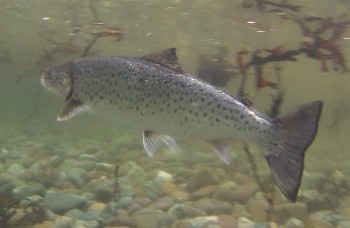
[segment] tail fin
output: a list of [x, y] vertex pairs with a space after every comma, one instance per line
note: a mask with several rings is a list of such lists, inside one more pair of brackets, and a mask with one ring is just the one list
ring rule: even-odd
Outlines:
[[300, 185], [304, 166], [304, 156], [305, 152], [314, 139], [317, 132], [318, 124], [323, 105], [323, 101], [313, 101], [313, 102], [300, 106], [297, 111], [296, 111], [278, 119], [276, 124], [279, 125], [278, 130], [278, 137], [276, 137], [276, 141], [272, 142], [266, 149], [265, 156], [270, 167], [275, 180], [282, 193], [291, 201], [295, 202]]

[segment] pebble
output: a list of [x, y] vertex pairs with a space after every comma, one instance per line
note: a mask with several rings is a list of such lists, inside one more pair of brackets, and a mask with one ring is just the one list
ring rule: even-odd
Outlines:
[[145, 186], [146, 182], [145, 171], [139, 166], [133, 162], [132, 161], [128, 161], [122, 164], [121, 164], [118, 170], [118, 182], [121, 194], [122, 195], [127, 195], [138, 194], [138, 192], [141, 196], [143, 193], [143, 187]]
[[298, 219], [294, 218], [290, 218], [290, 220], [289, 218], [285, 224], [285, 227], [288, 228], [303, 228], [305, 227], [305, 223], [302, 221]]
[[12, 190], [12, 195], [15, 199], [20, 200], [26, 197], [33, 195], [37, 195], [44, 196], [46, 191], [46, 188], [40, 183], [34, 182], [30, 182], [32, 183], [24, 184], [22, 185], [17, 187]]
[[62, 214], [71, 209], [82, 206], [83, 204], [87, 202], [88, 198], [84, 195], [67, 191], [56, 191], [48, 190], [44, 198], [44, 202], [47, 208], [48, 208], [54, 212], [60, 214]]
[[350, 226], [350, 221], [341, 221], [337, 224], [336, 228], [349, 228]]
[[228, 202], [233, 202], [235, 198], [235, 193], [233, 189], [229, 186], [221, 185], [215, 190], [212, 197], [215, 199]]
[[212, 226], [214, 225], [218, 225], [219, 221], [219, 220], [218, 216], [200, 216], [200, 217], [184, 219], [175, 223], [174, 227], [182, 227], [191, 228], [208, 227], [219, 228], [219, 226]]
[[57, 228], [69, 228], [74, 227], [75, 223], [75, 219], [71, 217], [66, 216], [62, 216], [55, 220], [54, 227]]
[[265, 199], [261, 199], [257, 200], [253, 199], [250, 199], [247, 204], [246, 206], [247, 210], [250, 214], [255, 222], [262, 222], [266, 220], [267, 212], [267, 210], [269, 206]]
[[169, 209], [168, 213], [174, 217], [175, 217], [179, 219], [188, 217], [189, 218], [197, 217], [199, 216], [203, 216], [208, 215], [202, 210], [197, 208], [190, 205], [184, 204], [177, 204], [175, 205]]
[[166, 211], [174, 205], [175, 203], [174, 199], [169, 197], [165, 197], [158, 199], [158, 200], [151, 204], [148, 208], [158, 210]]
[[22, 166], [24, 165], [20, 164], [15, 163], [8, 167], [7, 172], [8, 173], [17, 177], [18, 177], [27, 172], [27, 170]]
[[144, 215], [138, 215], [133, 217], [136, 227], [149, 228], [157, 228], [159, 227], [158, 223], [158, 219], [156, 215], [148, 214]]
[[189, 195], [189, 200], [193, 200], [192, 201], [208, 197], [209, 198], [211, 198], [216, 190], [217, 188], [217, 186], [215, 185], [210, 185], [203, 187], [193, 192]]
[[245, 204], [248, 200], [254, 196], [254, 195], [259, 189], [257, 185], [258, 184], [252, 183], [251, 184], [239, 185], [237, 184], [234, 190], [233, 195], [233, 200], [241, 204]]
[[71, 168], [66, 171], [66, 176], [65, 180], [66, 180], [72, 183], [77, 187], [79, 188], [83, 186], [84, 185], [86, 180], [85, 176], [86, 170], [85, 170], [81, 168], [77, 168], [73, 167], [75, 168]]
[[276, 222], [280, 224], [285, 222], [287, 219], [292, 217], [298, 219], [302, 221], [307, 221], [308, 217], [308, 210], [307, 206], [304, 203], [298, 202], [294, 203], [288, 203], [281, 205], [276, 205], [274, 209], [274, 214]]
[[154, 181], [154, 183], [158, 188], [162, 188], [164, 183], [167, 182], [171, 182], [171, 183], [173, 182], [173, 178], [172, 175], [164, 171], [160, 170], [161, 171], [158, 171], [155, 177], [153, 183]]
[[203, 198], [193, 203], [193, 206], [205, 212], [209, 215], [213, 215], [230, 214], [232, 213], [233, 209], [232, 205], [226, 202], [213, 199], [205, 198]]
[[245, 217], [239, 217], [238, 219], [237, 228], [254, 228], [254, 222]]
[[193, 192], [203, 187], [210, 185], [216, 185], [222, 182], [226, 176], [224, 171], [221, 169], [216, 169], [209, 167], [203, 167], [196, 171], [196, 172], [194, 176], [189, 182], [187, 186], [187, 189], [191, 192]]
[[120, 200], [119, 198], [118, 204], [118, 208], [123, 209], [128, 208], [132, 203], [133, 205], [133, 198], [129, 196], [123, 196]]
[[16, 177], [12, 175], [4, 173], [0, 174], [0, 194], [11, 194], [12, 190], [17, 187], [18, 182]]

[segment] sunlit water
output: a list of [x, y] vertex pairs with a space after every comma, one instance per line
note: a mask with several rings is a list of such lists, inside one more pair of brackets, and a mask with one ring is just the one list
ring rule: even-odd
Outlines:
[[[98, 162], [117, 164], [132, 160], [152, 176], [156, 170], [162, 170], [173, 175], [182, 185], [192, 178], [194, 169], [204, 166], [216, 167], [227, 171], [228, 176], [232, 170], [248, 170], [248, 176], [250, 167], [240, 143], [234, 145], [237, 162], [229, 168], [218, 159], [203, 142], [186, 139], [177, 139], [182, 151], [178, 154], [172, 154], [167, 151], [161, 151], [153, 158], [149, 158], [143, 153], [141, 135], [124, 134], [124, 130], [114, 126], [110, 123], [85, 114], [63, 123], [56, 122], [56, 117], [65, 102], [46, 91], [39, 84], [40, 73], [47, 67], [72, 59], [81, 57], [83, 51], [94, 36], [88, 33], [96, 32], [98, 27], [89, 25], [96, 20], [89, 3], [97, 13], [97, 19], [109, 25], [122, 28], [125, 32], [123, 39], [119, 41], [114, 37], [104, 37], [99, 39], [90, 51], [93, 55], [124, 55], [139, 56], [170, 47], [176, 47], [179, 59], [185, 71], [195, 76], [198, 65], [198, 55], [203, 54], [211, 55], [217, 52], [218, 47], [226, 47], [228, 51], [228, 61], [235, 64], [237, 53], [243, 49], [252, 52], [256, 50], [271, 49], [281, 45], [286, 50], [295, 49], [310, 38], [305, 36], [295, 21], [284, 18], [276, 12], [269, 12], [270, 6], [261, 12], [254, 5], [250, 8], [242, 7], [242, 1], [183, 1], [179, 0], [163, 1], [115, 1], [111, 0], [93, 1], [70, 1], [2, 0], [0, 10], [0, 143], [2, 158], [0, 165], [0, 173], [6, 173], [11, 164], [20, 163], [21, 157], [3, 159], [6, 153], [13, 153], [32, 158], [24, 167], [58, 156], [64, 159], [76, 158], [81, 154], [91, 154], [98, 157]], [[347, 177], [346, 181], [350, 184], [350, 156], [349, 152], [350, 106], [350, 83], [349, 72], [340, 72], [332, 69], [332, 60], [327, 61], [330, 72], [321, 71], [321, 61], [300, 56], [296, 57], [298, 61], [281, 62], [282, 85], [285, 95], [281, 113], [289, 112], [299, 105], [316, 99], [325, 101], [318, 134], [314, 142], [306, 153], [305, 173], [319, 172], [327, 175], [338, 171]], [[301, 7], [302, 16], [332, 17], [336, 21], [347, 21], [344, 26], [350, 26], [350, 16], [345, 14], [349, 9], [349, 1], [290, 1]], [[247, 91], [256, 109], [264, 113], [269, 107], [271, 96], [276, 92], [270, 88], [256, 89], [253, 68], [248, 73]], [[345, 56], [346, 60], [350, 59], [350, 27], [336, 40], [338, 47]], [[337, 199], [344, 203], [336, 204], [340, 213], [347, 220], [350, 215], [350, 197], [349, 192]], [[57, 45], [70, 42], [75, 46], [76, 53], [56, 52], [43, 59]], [[224, 90], [235, 95], [240, 81], [240, 76], [231, 79]], [[270, 63], [264, 69], [266, 77], [272, 81], [276, 80], [274, 64]], [[266, 174], [266, 166], [262, 155], [254, 152], [262, 173]], [[78, 26], [83, 27], [83, 32], [73, 34], [73, 28]], [[302, 183], [300, 192], [307, 191], [307, 184]], [[251, 214], [248, 218], [253, 221], [261, 222]], [[319, 210], [338, 210], [330, 206]], [[45, 186], [49, 189], [57, 189], [57, 186]], [[241, 214], [232, 212], [238, 219]], [[309, 219], [304, 223], [312, 224]], [[112, 172], [106, 175], [113, 176]]]

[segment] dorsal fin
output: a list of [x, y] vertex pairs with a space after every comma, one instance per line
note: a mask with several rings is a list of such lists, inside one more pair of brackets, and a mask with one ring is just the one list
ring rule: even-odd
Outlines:
[[176, 53], [176, 48], [169, 48], [164, 50], [148, 54], [141, 57], [142, 58], [151, 62], [158, 64], [175, 71], [175, 72], [180, 73], [184, 73], [184, 72], [179, 63], [178, 60]]

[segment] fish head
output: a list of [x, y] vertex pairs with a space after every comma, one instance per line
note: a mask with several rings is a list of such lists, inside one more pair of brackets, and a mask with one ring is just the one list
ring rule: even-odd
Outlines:
[[41, 74], [40, 82], [43, 86], [44, 87], [50, 91], [62, 96], [66, 96], [70, 91], [72, 87], [73, 83], [72, 70], [71, 63], [69, 62], [64, 64], [55, 66], [48, 69], [44, 71], [42, 75]]

